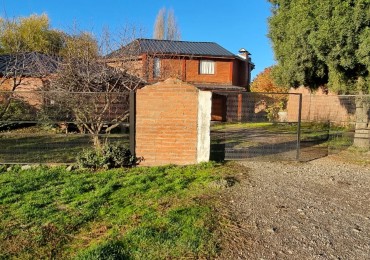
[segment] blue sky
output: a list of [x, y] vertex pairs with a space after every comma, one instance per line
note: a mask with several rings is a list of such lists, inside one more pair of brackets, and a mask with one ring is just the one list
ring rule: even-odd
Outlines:
[[107, 27], [114, 32], [127, 25], [134, 26], [143, 30], [143, 37], [152, 38], [153, 24], [158, 11], [163, 7], [174, 10], [183, 40], [194, 41], [207, 41], [216, 42], [235, 54], [242, 47], [248, 50], [256, 67], [252, 73], [253, 77], [265, 68], [274, 64], [273, 54], [269, 40], [266, 35], [268, 31], [267, 24], [267, 19], [270, 14], [270, 4], [265, 0], [189, 0], [185, 1], [177, 0], [144, 0], [140, 1], [130, 0], [0, 0], [0, 16], [10, 18], [46, 13], [49, 17], [53, 28], [69, 31], [76, 23], [80, 29], [91, 31], [97, 34]]

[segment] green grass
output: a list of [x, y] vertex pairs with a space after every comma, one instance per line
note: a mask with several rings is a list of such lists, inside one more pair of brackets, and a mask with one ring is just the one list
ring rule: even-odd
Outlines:
[[[1, 148], [0, 153], [0, 163], [68, 163], [75, 162], [77, 155], [85, 149], [92, 147], [92, 140], [90, 135], [73, 133], [65, 134], [59, 133], [37, 126], [14, 130], [9, 132], [1, 132], [0, 135]], [[129, 142], [128, 134], [110, 134], [108, 138], [109, 142], [119, 142], [128, 146]]]
[[261, 128], [267, 128], [272, 126], [275, 124], [268, 122], [249, 122], [243, 123], [239, 122], [235, 123], [230, 123], [226, 122], [228, 123], [218, 123], [211, 126], [211, 129], [214, 130], [235, 130], [242, 129]]
[[47, 258], [70, 259], [155, 259], [188, 257], [193, 258], [208, 258], [214, 256], [217, 250], [217, 243], [214, 233], [216, 222], [215, 215], [207, 199], [216, 188], [209, 184], [222, 177], [224, 173], [233, 170], [228, 166], [207, 163], [193, 166], [181, 167], [169, 166], [148, 168], [144, 167], [94, 172], [83, 170], [69, 172], [63, 167], [49, 168], [42, 166], [26, 170], [15, 167], [9, 172], [4, 166], [0, 168], [0, 259], [43, 259]]

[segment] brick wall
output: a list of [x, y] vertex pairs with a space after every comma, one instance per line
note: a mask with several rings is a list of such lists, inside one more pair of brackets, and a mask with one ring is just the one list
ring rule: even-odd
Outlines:
[[[22, 100], [26, 102], [30, 105], [32, 106], [39, 107], [42, 103], [44, 98], [37, 93], [32, 93], [35, 91], [39, 91], [43, 90], [44, 84], [44, 83], [41, 79], [37, 78], [29, 77], [30, 78], [25, 78], [21, 80], [21, 84], [18, 86], [16, 88], [17, 95], [15, 95], [17, 98]], [[0, 86], [0, 91], [11, 91], [13, 86], [13, 79], [8, 79], [10, 80], [5, 80]]]
[[[302, 93], [302, 112], [301, 117], [302, 121], [316, 122], [323, 121], [330, 121], [337, 124], [344, 125], [355, 121], [355, 103], [352, 96], [342, 96], [331, 93], [327, 94], [320, 89], [315, 92], [311, 92], [308, 88], [301, 87], [297, 89], [291, 89], [289, 93]], [[287, 106], [288, 117], [288, 121], [296, 121], [298, 116], [299, 97], [290, 95]]]
[[[30, 78], [25, 78], [21, 80], [21, 84], [18, 86], [17, 87], [17, 91], [34, 91], [43, 90], [44, 83], [43, 83], [41, 79], [37, 78], [29, 77]], [[13, 86], [13, 79], [9, 79], [2, 82], [2, 84], [0, 86], [0, 90], [5, 91], [11, 91], [11, 90]], [[18, 78], [17, 81], [19, 81]]]
[[145, 78], [146, 76], [144, 68], [144, 64], [143, 59], [142, 57], [135, 57], [137, 58], [133, 58], [129, 61], [124, 61], [117, 59], [115, 59], [107, 60], [107, 65], [114, 68], [120, 68], [124, 70], [126, 70], [131, 74], [136, 76]]
[[[170, 79], [163, 82], [147, 86], [137, 91], [136, 100], [136, 155], [144, 157], [144, 161], [139, 165], [160, 165], [173, 163], [181, 165], [197, 163], [198, 150], [198, 132], [199, 126], [198, 111], [199, 107], [198, 104], [199, 90], [193, 86], [174, 79]], [[210, 114], [208, 119], [204, 122], [210, 121]]]

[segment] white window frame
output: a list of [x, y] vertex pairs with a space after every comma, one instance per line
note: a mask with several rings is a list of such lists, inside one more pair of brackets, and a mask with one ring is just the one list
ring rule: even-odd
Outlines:
[[200, 60], [199, 65], [199, 74], [206, 75], [214, 75], [215, 73], [215, 61], [211, 60]]
[[153, 77], [155, 78], [159, 78], [161, 73], [161, 62], [160, 58], [154, 58], [153, 61]]

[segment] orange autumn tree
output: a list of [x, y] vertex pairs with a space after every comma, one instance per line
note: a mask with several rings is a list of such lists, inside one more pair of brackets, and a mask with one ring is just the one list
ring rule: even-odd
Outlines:
[[[251, 84], [251, 92], [274, 93], [287, 93], [289, 88], [280, 86], [276, 84], [272, 76], [273, 66], [265, 68], [262, 72], [257, 75]], [[276, 121], [279, 117], [278, 112], [286, 109], [288, 94], [269, 94], [261, 101], [264, 105], [267, 113], [267, 118], [271, 121]]]
[[272, 92], [285, 93], [289, 90], [287, 89], [289, 88], [280, 86], [275, 83], [273, 78], [272, 75], [273, 66], [272, 66], [265, 68], [263, 71], [258, 74], [251, 84], [251, 91], [254, 92]]

